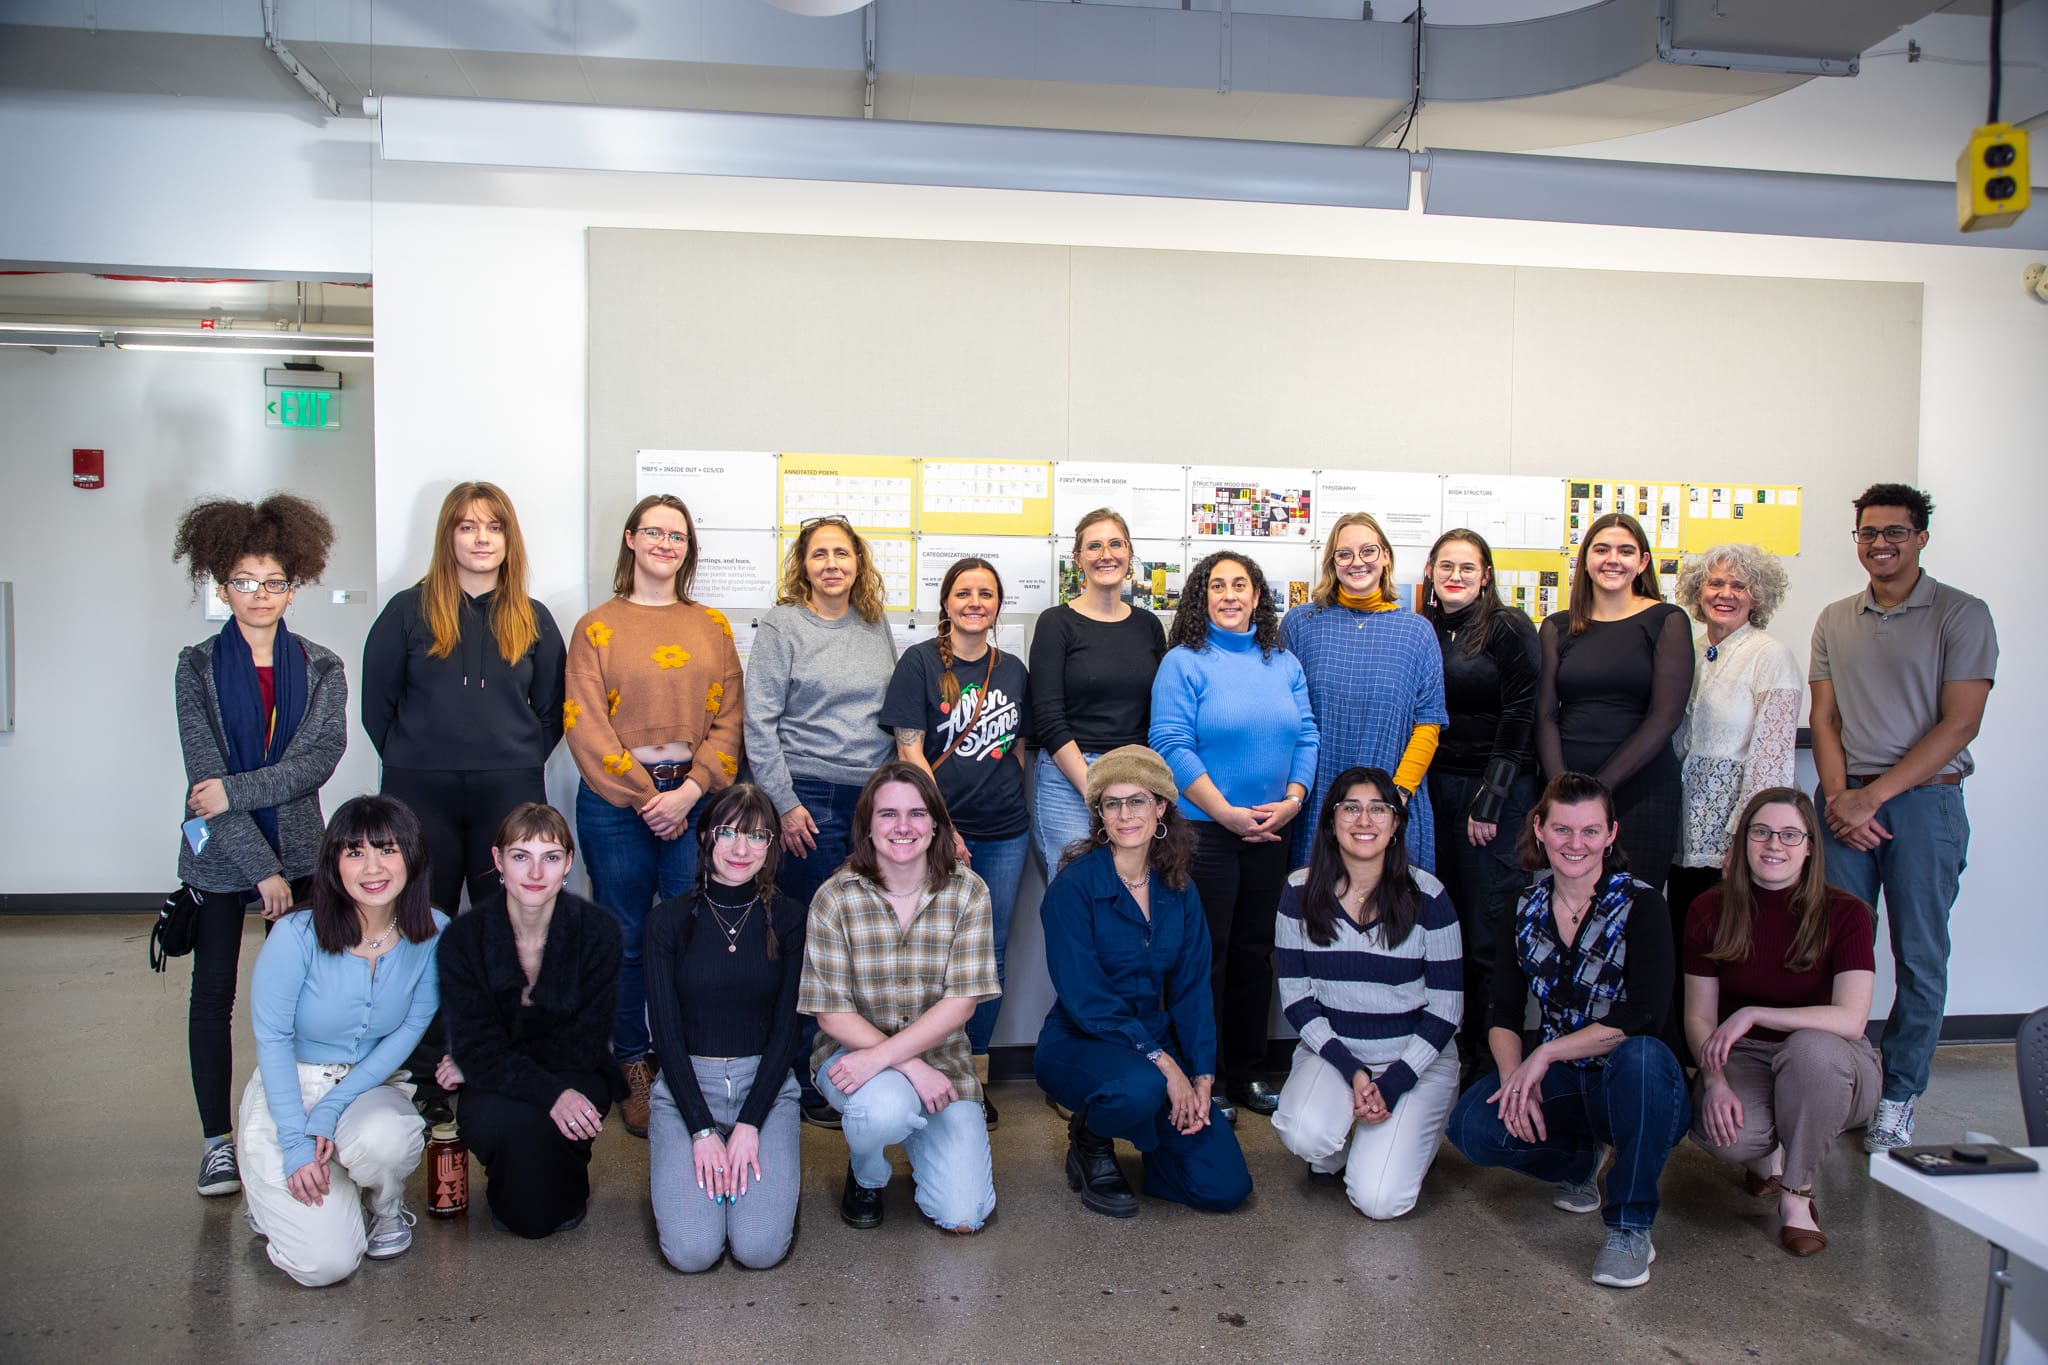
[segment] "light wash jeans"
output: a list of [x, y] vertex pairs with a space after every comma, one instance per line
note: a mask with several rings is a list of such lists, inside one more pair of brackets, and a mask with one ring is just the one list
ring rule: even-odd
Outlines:
[[1895, 964], [1897, 993], [1881, 1038], [1884, 1099], [1900, 1101], [1924, 1094], [1945, 1008], [1950, 943], [1949, 919], [1966, 861], [1970, 830], [1961, 786], [1935, 785], [1911, 789], [1883, 804], [1875, 817], [1893, 836], [1871, 853], [1852, 849], [1838, 841], [1825, 824], [1826, 798], [1817, 790], [1814, 797], [1822, 816], [1827, 880], [1877, 909], [1880, 893]]
[[[1067, 845], [1088, 835], [1090, 824], [1089, 812], [1083, 795], [1072, 786], [1045, 750], [1039, 750], [1034, 761], [1031, 799], [1032, 809], [1032, 845], [1048, 885], [1059, 871], [1061, 854]], [[1084, 762], [1092, 765], [1100, 753], [1083, 753]]]
[[835, 1049], [813, 1077], [819, 1092], [841, 1115], [855, 1181], [866, 1189], [882, 1189], [893, 1174], [885, 1148], [899, 1144], [911, 1163], [917, 1206], [942, 1230], [978, 1232], [995, 1207], [992, 1161], [983, 1109], [977, 1101], [956, 1100], [938, 1113], [928, 1115], [909, 1080], [893, 1068], [880, 1072], [849, 1097], [832, 1084], [828, 1071], [848, 1050]]

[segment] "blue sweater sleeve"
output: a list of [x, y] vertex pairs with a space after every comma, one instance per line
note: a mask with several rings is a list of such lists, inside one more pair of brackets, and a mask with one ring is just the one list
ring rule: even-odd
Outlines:
[[1204, 679], [1189, 650], [1179, 647], [1168, 651], [1155, 676], [1152, 692], [1152, 713], [1148, 737], [1151, 746], [1166, 762], [1183, 794], [1194, 781], [1206, 775], [1206, 768], [1197, 750], [1197, 720]]
[[[333, 1137], [340, 1116], [354, 1099], [388, 1080], [394, 1072], [402, 1068], [433, 1018], [439, 1004], [437, 946], [432, 940], [414, 946], [423, 958], [404, 1019], [394, 1031], [384, 1036], [306, 1115], [305, 1132], [308, 1137]], [[436, 910], [433, 915], [437, 932], [447, 924], [446, 917]]]
[[252, 976], [251, 1009], [259, 1072], [283, 1159], [283, 1172], [287, 1177], [314, 1160], [315, 1147], [305, 1130], [307, 1116], [298, 1079], [295, 1037], [297, 1007], [314, 951], [310, 909], [286, 917], [264, 941]]
[[1291, 695], [1297, 711], [1300, 727], [1295, 745], [1288, 781], [1299, 784], [1308, 792], [1314, 793], [1319, 747], [1319, 735], [1309, 698], [1305, 675], [1298, 660], [1289, 652], [1275, 657], [1283, 661], [1287, 673]]
[[1096, 1039], [1125, 1043], [1144, 1054], [1162, 1045], [1141, 1026], [1129, 1002], [1114, 991], [1102, 969], [1096, 948], [1092, 904], [1079, 875], [1063, 874], [1055, 878], [1042, 903], [1041, 914], [1047, 969], [1061, 1009], [1079, 1030]]

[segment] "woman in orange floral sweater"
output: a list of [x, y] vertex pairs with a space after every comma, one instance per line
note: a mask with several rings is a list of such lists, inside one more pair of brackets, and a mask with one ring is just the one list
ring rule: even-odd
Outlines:
[[728, 787], [737, 772], [743, 708], [741, 667], [726, 617], [689, 596], [699, 555], [694, 523], [683, 501], [661, 493], [641, 499], [627, 519], [614, 577], [615, 596], [581, 617], [569, 640], [563, 727], [581, 776], [575, 814], [594, 900], [617, 916], [625, 945], [611, 1046], [630, 1087], [621, 1115], [628, 1132], [646, 1137], [649, 1089], [654, 1078], [641, 969], [642, 925], [653, 902], [685, 893], [693, 884], [697, 849], [696, 816], [704, 797]]

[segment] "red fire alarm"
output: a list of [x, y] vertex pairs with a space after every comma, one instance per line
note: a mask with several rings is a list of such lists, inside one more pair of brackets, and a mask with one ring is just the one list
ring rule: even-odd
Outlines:
[[73, 449], [73, 487], [99, 490], [104, 487], [104, 451], [100, 449]]

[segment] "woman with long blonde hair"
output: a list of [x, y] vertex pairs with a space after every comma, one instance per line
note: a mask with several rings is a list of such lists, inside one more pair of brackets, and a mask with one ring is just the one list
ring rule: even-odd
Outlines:
[[513, 505], [502, 489], [486, 481], [456, 484], [441, 505], [427, 574], [389, 600], [365, 640], [360, 720], [383, 762], [382, 791], [402, 800], [418, 815], [427, 841], [431, 900], [453, 914], [466, 883], [472, 905], [501, 888], [491, 854], [498, 827], [510, 810], [527, 801], [545, 802], [543, 766], [561, 736], [565, 649], [548, 608], [526, 595], [527, 558]]

